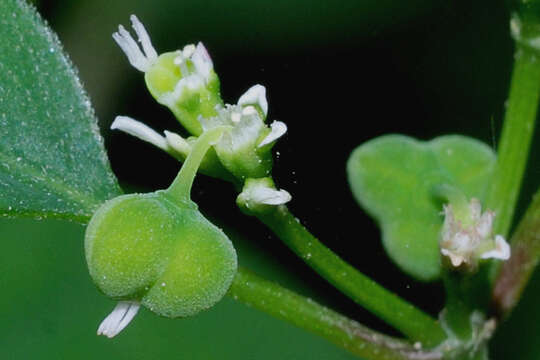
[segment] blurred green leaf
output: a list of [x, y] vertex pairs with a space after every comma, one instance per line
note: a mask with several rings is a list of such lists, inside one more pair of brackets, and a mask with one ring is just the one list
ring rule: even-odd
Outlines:
[[88, 218], [102, 202], [120, 193], [120, 189], [110, 168], [91, 104], [80, 83], [72, 64], [63, 52], [59, 41], [32, 7], [21, 1], [13, 0], [3, 0], [0, 5], [0, 128], [0, 215], [11, 216], [56, 217], [82, 221]]
[[[123, 332], [113, 339], [95, 335], [98, 325], [116, 304], [101, 294], [90, 279], [84, 258], [83, 227], [77, 224], [54, 220], [40, 221], [25, 219], [0, 219], [0, 237], [3, 247], [0, 257], [1, 270], [0, 287], [3, 291], [0, 300], [0, 315], [3, 325], [0, 329], [0, 359], [34, 359], [47, 360], [70, 359], [84, 360], [99, 359], [132, 360], [168, 359], [205, 360], [213, 359], [266, 360], [320, 359], [329, 360], [352, 360], [358, 358], [322, 338], [226, 297], [214, 307], [194, 317], [182, 319], [169, 319], [158, 316], [143, 308], [132, 322]], [[274, 280], [296, 286], [298, 290], [307, 291], [305, 282], [295, 278], [282, 268], [280, 259], [268, 256], [247, 239], [238, 239], [242, 234], [234, 234], [233, 240], [237, 246], [240, 241], [239, 258], [244, 264], [253, 265], [255, 270]], [[63, 241], [60, 252], [57, 241], [60, 237]]]
[[379, 222], [382, 229], [383, 243], [388, 254], [404, 271], [421, 280], [436, 280], [440, 274], [440, 260], [438, 244], [439, 233], [442, 224], [441, 205], [433, 196], [434, 186], [445, 184], [457, 187], [468, 197], [475, 197], [482, 200], [486, 185], [492, 173], [495, 161], [495, 155], [491, 148], [476, 140], [458, 135], [438, 137], [428, 142], [422, 142], [402, 135], [389, 135], [374, 139], [356, 148], [350, 156], [347, 166], [349, 182], [353, 193], [360, 205]]

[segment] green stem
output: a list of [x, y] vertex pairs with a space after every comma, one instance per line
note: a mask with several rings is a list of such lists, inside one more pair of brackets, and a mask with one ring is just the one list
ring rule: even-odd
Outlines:
[[191, 188], [195, 177], [202, 161], [209, 148], [217, 141], [218, 141], [226, 127], [217, 127], [203, 133], [196, 141], [175, 179], [168, 189], [165, 190], [166, 193], [176, 199], [181, 200], [189, 200], [190, 198]]
[[442, 359], [440, 351], [422, 351], [414, 348], [410, 343], [381, 334], [367, 328], [319, 304], [308, 298], [303, 297], [272, 282], [263, 279], [245, 269], [240, 268], [229, 291], [229, 295], [235, 299], [316, 334], [326, 339], [360, 357], [372, 360], [429, 359]]
[[445, 324], [460, 341], [466, 341], [470, 339], [473, 331], [470, 319], [472, 314], [476, 307], [472, 298], [470, 282], [472, 277], [454, 271], [448, 272], [444, 271], [443, 280], [446, 292], [446, 301], [443, 318]]
[[497, 216], [494, 226], [494, 233], [507, 236], [511, 225], [525, 169], [532, 137], [534, 129], [540, 92], [540, 62], [536, 51], [518, 44], [516, 50], [510, 91], [501, 138], [498, 149], [498, 157], [496, 169], [486, 199], [486, 207], [494, 211]]
[[532, 202], [518, 226], [512, 238], [512, 253], [511, 258], [502, 265], [494, 286], [492, 298], [494, 306], [498, 314], [502, 317], [506, 317], [517, 304], [534, 270], [538, 264], [540, 259], [540, 189], [534, 197]]
[[285, 206], [279, 206], [268, 212], [255, 214], [259, 219], [275, 232], [278, 237], [294, 252], [318, 273], [342, 292], [361, 305], [400, 331], [409, 338], [420, 342], [427, 347], [435, 346], [445, 339], [445, 334], [438, 322], [417, 308], [381, 286], [377, 283], [361, 273], [338, 256], [307, 231], [289, 211]]
[[[485, 204], [486, 208], [493, 210], [497, 215], [493, 229], [493, 234], [500, 234], [507, 237], [511, 227], [522, 181], [525, 170], [535, 125], [540, 94], [540, 50], [535, 42], [540, 34], [538, 30], [540, 23], [540, 1], [521, 1], [518, 5], [518, 12], [512, 15], [510, 29], [516, 45], [510, 90], [498, 152], [496, 169], [488, 191]], [[488, 275], [490, 282], [494, 281], [501, 264], [495, 261], [491, 266]]]

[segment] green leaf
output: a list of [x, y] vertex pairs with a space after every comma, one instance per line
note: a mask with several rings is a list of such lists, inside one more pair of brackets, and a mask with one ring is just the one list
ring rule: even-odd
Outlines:
[[1, 0], [0, 6], [0, 214], [6, 216], [56, 217], [82, 221], [88, 218], [101, 203], [121, 192], [110, 168], [93, 110], [70, 61], [64, 53], [56, 36], [39, 16], [33, 8], [22, 1], [12, 0]]
[[434, 187], [445, 184], [458, 188], [468, 197], [483, 199], [487, 184], [493, 172], [495, 161], [495, 155], [491, 148], [477, 140], [457, 135], [439, 137], [427, 142], [419, 141], [409, 137], [398, 135], [389, 135], [374, 139], [356, 148], [350, 156], [347, 166], [349, 183], [356, 199], [363, 208], [377, 220], [382, 230], [383, 244], [388, 254], [401, 269], [416, 278], [423, 280], [435, 280], [440, 276], [439, 234], [442, 224], [442, 201], [434, 197]]

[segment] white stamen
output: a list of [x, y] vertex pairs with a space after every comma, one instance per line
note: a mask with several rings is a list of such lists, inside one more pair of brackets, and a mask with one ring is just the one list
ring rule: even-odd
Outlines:
[[97, 332], [98, 335], [104, 335], [110, 338], [115, 336], [123, 330], [131, 321], [137, 313], [140, 307], [140, 303], [133, 301], [120, 301], [110, 314], [103, 320], [98, 329]]
[[239, 123], [241, 119], [242, 114], [238, 112], [232, 112], [231, 115], [231, 121], [234, 123]]
[[195, 67], [197, 73], [203, 77], [207, 81], [208, 81], [210, 73], [213, 68], [213, 64], [211, 59], [207, 51], [202, 42], [199, 42], [192, 55], [191, 54], [191, 59]]
[[278, 190], [266, 187], [255, 187], [250, 195], [250, 200], [260, 204], [273, 205], [279, 205], [284, 204], [290, 201], [292, 197], [287, 191], [283, 190]]
[[189, 70], [185, 61], [187, 57], [185, 57], [182, 51], [178, 51], [178, 55], [173, 61], [175, 65], [179, 66], [181, 71], [182, 77], [186, 77], [189, 76]]
[[184, 155], [187, 156], [191, 150], [191, 147], [187, 141], [179, 135], [173, 132], [165, 131], [164, 130], [165, 137], [167, 142], [170, 147], [179, 153]]
[[180, 53], [178, 56], [174, 58], [173, 62], [174, 64], [179, 66], [180, 65], [184, 62], [183, 56]]
[[113, 38], [121, 48], [128, 58], [129, 63], [141, 72], [145, 72], [153, 65], [157, 58], [157, 54], [150, 41], [148, 34], [140, 21], [133, 15], [131, 17], [132, 25], [136, 33], [144, 51], [144, 54], [143, 52], [137, 43], [125, 28], [121, 25], [119, 25], [118, 32], [113, 33]]
[[508, 260], [510, 257], [511, 251], [509, 245], [501, 235], [497, 235], [495, 238], [495, 249], [486, 252], [481, 255], [481, 259], [495, 258], [493, 259]]
[[183, 51], [182, 51], [184, 59], [185, 58], [189, 58], [192, 56], [196, 49], [195, 45], [191, 44], [187, 44], [189, 45], [185, 45]]
[[245, 116], [255, 115], [257, 114], [257, 110], [252, 106], [246, 106], [242, 111], [242, 115]]
[[258, 146], [259, 148], [271, 143], [275, 141], [286, 133], [287, 129], [287, 128], [286, 124], [280, 121], [275, 121], [270, 125], [271, 127], [271, 131], [261, 142]]
[[169, 151], [167, 140], [161, 135], [146, 125], [129, 117], [125, 116], [117, 116], [111, 126], [111, 129], [117, 129], [124, 132], [136, 137], [142, 140], [150, 143], [165, 151]]
[[243, 106], [248, 105], [258, 105], [266, 117], [268, 110], [268, 103], [266, 97], [266, 90], [264, 86], [258, 84], [253, 86], [249, 89], [240, 97], [237, 104]]

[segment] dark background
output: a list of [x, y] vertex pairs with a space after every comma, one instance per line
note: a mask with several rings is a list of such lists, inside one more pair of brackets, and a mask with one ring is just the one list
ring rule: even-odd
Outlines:
[[[159, 53], [201, 40], [206, 44], [222, 83], [223, 100], [232, 103], [255, 82], [266, 86], [270, 107], [269, 118], [286, 122], [290, 131], [274, 148], [278, 154], [273, 173], [278, 185], [292, 193], [291, 211], [323, 242], [364, 273], [436, 316], [445, 300], [441, 285], [420, 283], [402, 274], [385, 256], [376, 224], [354, 203], [347, 182], [344, 165], [351, 151], [364, 141], [386, 133], [401, 133], [425, 140], [442, 134], [459, 133], [478, 138], [495, 147], [500, 130], [511, 70], [513, 45], [508, 32], [509, 8], [503, 1], [384, 0], [310, 1], [187, 0], [181, 1], [47, 1], [40, 2], [37, 6], [59, 36], [77, 67], [96, 109], [113, 168], [125, 188], [149, 191], [169, 186], [180, 166], [176, 161], [147, 144], [123, 134], [109, 132], [108, 127], [117, 114], [133, 116], [157, 130], [183, 131], [171, 114], [152, 99], [144, 85], [142, 74], [131, 67], [110, 36], [119, 23], [129, 26], [129, 15], [135, 12], [145, 24]], [[0, 278], [17, 291], [1, 300], [5, 303], [0, 315], [7, 318], [7, 329], [0, 330], [0, 358], [29, 359], [39, 351], [41, 358], [97, 358], [143, 359], [175, 355], [188, 359], [226, 358], [343, 359], [351, 357], [322, 340], [227, 300], [215, 310], [194, 319], [171, 321], [155, 318], [146, 311], [114, 342], [89, 337], [112, 304], [97, 294], [84, 270], [81, 226], [58, 222], [4, 221], [0, 222], [0, 236], [6, 239], [11, 253], [0, 255], [0, 264], [29, 264], [28, 256], [33, 256], [30, 268]], [[241, 263], [379, 330], [396, 335], [394, 331], [334, 290], [291, 254], [264, 226], [236, 210], [234, 189], [220, 181], [201, 176], [196, 181], [193, 197], [205, 214], [233, 232]], [[540, 329], [534, 281], [526, 296], [525, 303], [494, 340], [494, 358], [537, 358], [540, 346], [535, 340]], [[538, 145], [535, 141], [518, 213], [523, 212], [538, 181]], [[59, 301], [33, 322], [27, 318], [40, 304], [41, 291], [20, 285], [23, 278]], [[70, 309], [84, 312], [79, 322], [72, 319]], [[54, 315], [59, 313], [70, 318], [67, 326]], [[21, 317], [32, 332], [24, 334]], [[58, 277], [71, 279], [62, 284]], [[51, 266], [49, 275], [42, 267]], [[77, 307], [69, 299], [81, 302]]]

